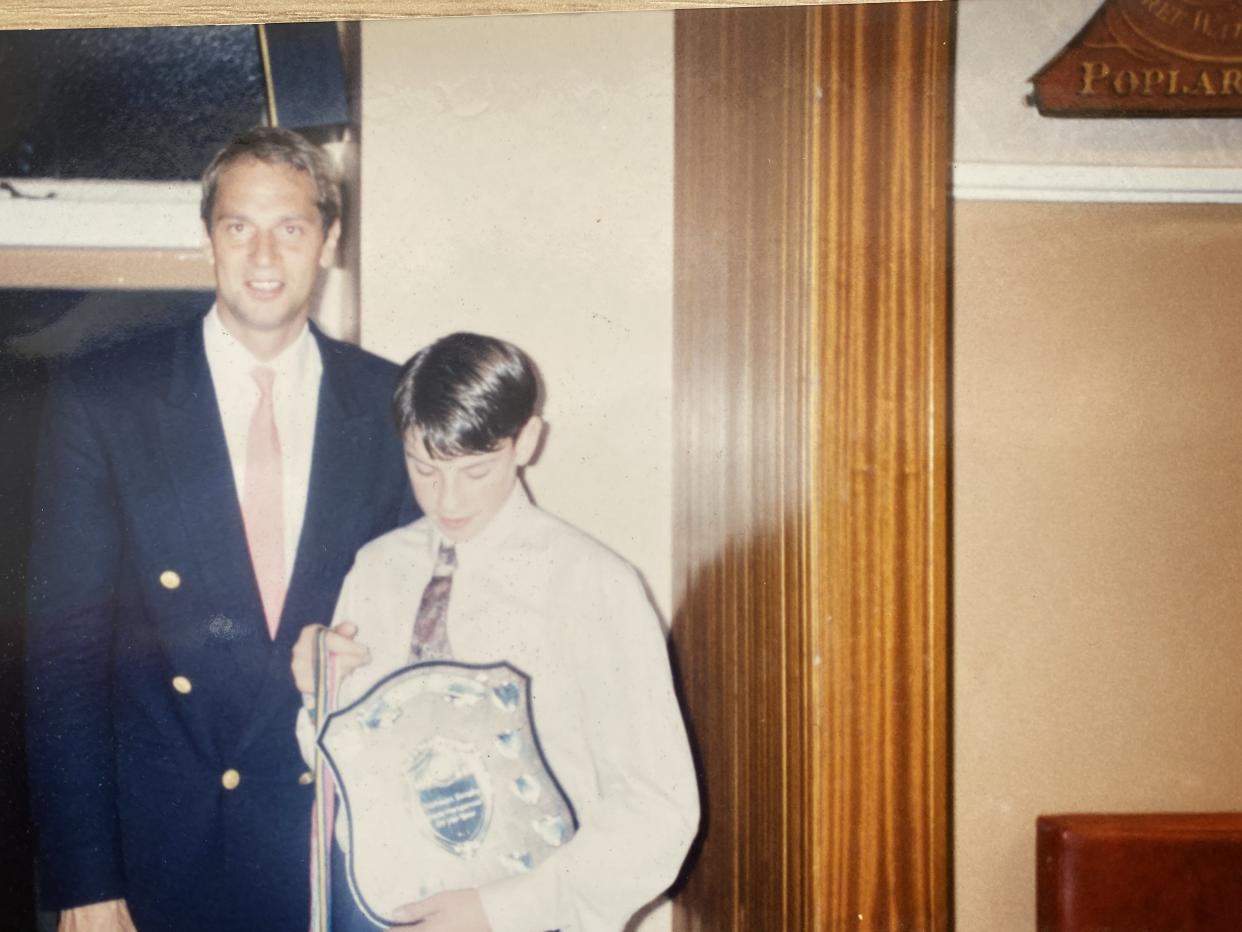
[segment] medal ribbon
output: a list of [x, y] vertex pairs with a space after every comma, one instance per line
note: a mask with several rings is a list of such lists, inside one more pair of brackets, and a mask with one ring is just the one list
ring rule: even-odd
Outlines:
[[[335, 793], [334, 782], [323, 753], [316, 740], [314, 755], [314, 782], [316, 791], [311, 823], [310, 904], [310, 932], [329, 932], [331, 923], [331, 850], [333, 835], [335, 808]], [[335, 662], [329, 651], [324, 648], [323, 641], [328, 629], [321, 629], [316, 634], [314, 644], [314, 707], [310, 712], [311, 721], [317, 738], [326, 720], [335, 692]]]

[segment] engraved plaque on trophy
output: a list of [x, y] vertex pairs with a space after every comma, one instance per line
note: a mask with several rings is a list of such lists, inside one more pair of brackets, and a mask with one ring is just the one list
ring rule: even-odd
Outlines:
[[330, 714], [318, 740], [340, 789], [348, 830], [348, 882], [360, 909], [375, 922], [387, 922], [397, 907], [447, 889], [474, 887], [531, 870], [571, 838], [577, 826], [572, 807], [544, 759], [531, 714], [529, 678], [508, 664], [476, 665], [439, 661], [417, 664], [389, 675], [352, 704]]

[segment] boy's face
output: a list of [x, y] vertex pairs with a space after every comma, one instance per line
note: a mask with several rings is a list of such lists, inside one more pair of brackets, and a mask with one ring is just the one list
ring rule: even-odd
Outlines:
[[433, 458], [423, 445], [421, 432], [416, 428], [407, 433], [405, 445], [406, 464], [415, 498], [422, 510], [445, 536], [454, 541], [468, 541], [485, 528], [507, 500], [517, 478], [517, 471], [529, 462], [537, 446], [542, 426], [540, 418], [532, 417], [523, 427], [516, 438], [508, 439], [494, 451], [443, 459]]

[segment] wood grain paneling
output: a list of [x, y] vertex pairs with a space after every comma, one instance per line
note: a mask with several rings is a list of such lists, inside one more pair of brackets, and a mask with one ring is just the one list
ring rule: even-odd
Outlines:
[[678, 929], [708, 932], [727, 930], [942, 930], [948, 928], [946, 698], [945, 338], [950, 10], [931, 3], [677, 14], [675, 426], [677, 439], [674, 643], [705, 788], [705, 830], [677, 910]]

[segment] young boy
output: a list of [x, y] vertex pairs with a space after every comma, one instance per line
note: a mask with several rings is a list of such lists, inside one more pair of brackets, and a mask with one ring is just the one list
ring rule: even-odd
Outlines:
[[[529, 676], [531, 708], [546, 761], [574, 809], [577, 833], [528, 873], [417, 900], [419, 864], [408, 864], [409, 892], [395, 891], [398, 921], [418, 923], [417, 932], [570, 932], [619, 932], [634, 912], [672, 884], [697, 828], [699, 812], [695, 773], [672, 684], [663, 632], [636, 570], [597, 542], [531, 503], [518, 477], [537, 449], [543, 426], [535, 411], [538, 389], [534, 367], [523, 351], [498, 339], [458, 332], [422, 349], [403, 367], [394, 396], [394, 414], [404, 445], [410, 482], [425, 516], [364, 546], [344, 583], [331, 630], [324, 641], [341, 677], [337, 708], [345, 707], [386, 676], [419, 660], [449, 660], [477, 665], [505, 661]], [[314, 629], [305, 630], [294, 652], [293, 673], [300, 690], [311, 693]], [[334, 930], [373, 927], [341, 914], [355, 905], [339, 893], [334, 896]], [[304, 712], [298, 730], [305, 754], [313, 744], [313, 728]], [[337, 820], [337, 840], [348, 839], [344, 812]]]

